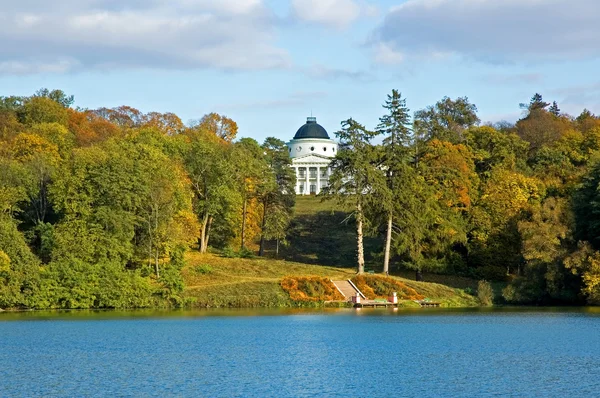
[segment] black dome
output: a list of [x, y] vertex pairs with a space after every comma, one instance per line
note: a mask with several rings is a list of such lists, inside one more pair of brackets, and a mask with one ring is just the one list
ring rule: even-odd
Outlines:
[[306, 124], [299, 128], [294, 137], [294, 139], [304, 139], [308, 138], [325, 139], [329, 139], [327, 131], [320, 125], [316, 122], [316, 118], [310, 116], [307, 120]]

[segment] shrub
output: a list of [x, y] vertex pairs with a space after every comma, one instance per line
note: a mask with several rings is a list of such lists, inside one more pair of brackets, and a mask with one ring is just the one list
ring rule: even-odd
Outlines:
[[256, 257], [253, 251], [244, 247], [239, 251], [235, 251], [232, 247], [228, 246], [222, 250], [222, 256], [228, 258], [242, 258], [251, 259]]
[[208, 264], [199, 264], [194, 267], [193, 270], [196, 275], [203, 275], [210, 274], [213, 272], [213, 268]]
[[243, 258], [249, 259], [254, 258], [256, 257], [254, 252], [251, 250], [245, 247], [238, 252], [238, 257]]
[[238, 253], [230, 246], [226, 246], [222, 251], [222, 256], [226, 258], [236, 258], [238, 257]]
[[487, 306], [491, 306], [493, 303], [494, 293], [492, 287], [490, 283], [484, 280], [480, 280], [478, 283], [477, 294], [479, 300], [482, 305]]
[[421, 300], [425, 297], [415, 290], [407, 286], [399, 280], [389, 277], [370, 275], [357, 275], [352, 280], [357, 287], [368, 299], [387, 298], [394, 292], [396, 292], [399, 299], [410, 300]]
[[286, 277], [282, 279], [281, 286], [289, 295], [291, 300], [295, 301], [304, 302], [331, 301], [338, 300], [344, 300], [344, 298], [333, 284], [328, 278], [315, 276], [313, 277]]

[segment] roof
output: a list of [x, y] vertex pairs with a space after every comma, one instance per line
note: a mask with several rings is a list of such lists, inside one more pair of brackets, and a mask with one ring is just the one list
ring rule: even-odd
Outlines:
[[309, 138], [324, 139], [329, 139], [329, 136], [326, 130], [320, 125], [316, 121], [316, 117], [308, 117], [306, 124], [305, 124], [299, 128], [294, 137], [294, 139], [305, 139]]

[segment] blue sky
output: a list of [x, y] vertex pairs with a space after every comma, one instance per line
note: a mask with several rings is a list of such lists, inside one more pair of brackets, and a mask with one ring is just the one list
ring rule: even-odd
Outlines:
[[446, 97], [468, 96], [478, 107], [482, 121], [516, 120], [520, 117], [519, 102], [526, 102], [537, 91], [548, 101], [556, 100], [563, 112], [576, 115], [585, 107], [600, 114], [600, 23], [600, 3], [596, 0], [131, 0], [62, 0], [56, 3], [45, 0], [7, 0], [0, 12], [0, 95], [29, 95], [41, 87], [58, 88], [75, 95], [76, 105], [87, 108], [129, 105], [144, 111], [176, 112], [185, 122], [211, 112], [223, 113], [239, 123], [239, 135], [262, 140], [269, 135], [288, 140], [311, 112], [331, 134], [339, 128], [341, 121], [351, 117], [372, 128], [382, 113], [381, 105], [393, 88], [401, 91], [413, 112]]

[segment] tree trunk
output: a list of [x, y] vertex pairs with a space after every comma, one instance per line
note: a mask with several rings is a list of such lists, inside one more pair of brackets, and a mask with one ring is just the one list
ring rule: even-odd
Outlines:
[[157, 279], [160, 278], [159, 267], [159, 252], [158, 247], [155, 252], [155, 271]]
[[247, 199], [244, 198], [243, 205], [242, 223], [241, 240], [241, 249], [244, 249], [245, 245], [245, 235], [246, 223], [247, 203]]
[[423, 278], [421, 270], [416, 270], [416, 274], [415, 277], [416, 281], [423, 281]]
[[201, 253], [205, 253], [207, 248], [206, 240], [206, 236], [209, 216], [208, 213], [205, 213], [202, 220], [202, 224], [200, 240], [200, 251]]
[[276, 258], [278, 258], [279, 252], [279, 239], [277, 239], [276, 242]]
[[264, 253], [264, 245], [265, 243], [264, 232], [266, 225], [266, 219], [267, 205], [268, 204], [264, 203], [263, 208], [263, 213], [261, 231], [260, 245], [259, 252], [259, 256], [263, 257]]
[[[158, 242], [155, 246], [155, 265], [156, 277], [158, 278], [160, 277], [159, 270], [159, 266], [158, 262], [159, 256], [159, 247]], [[158, 206], [157, 206], [155, 210], [155, 232], [157, 235], [158, 231], [158, 211], [159, 213]]]
[[364, 258], [363, 235], [363, 219], [362, 206], [359, 202], [357, 205], [357, 244], [358, 266], [358, 274], [364, 274]]
[[213, 217], [211, 216], [209, 216], [205, 239], [205, 243], [204, 252], [206, 252], [208, 248], [210, 235], [211, 226], [213, 221]]
[[388, 220], [386, 240], [384, 257], [383, 272], [387, 275], [389, 275], [389, 264], [390, 252], [392, 233], [392, 213], [390, 212], [388, 216]]

